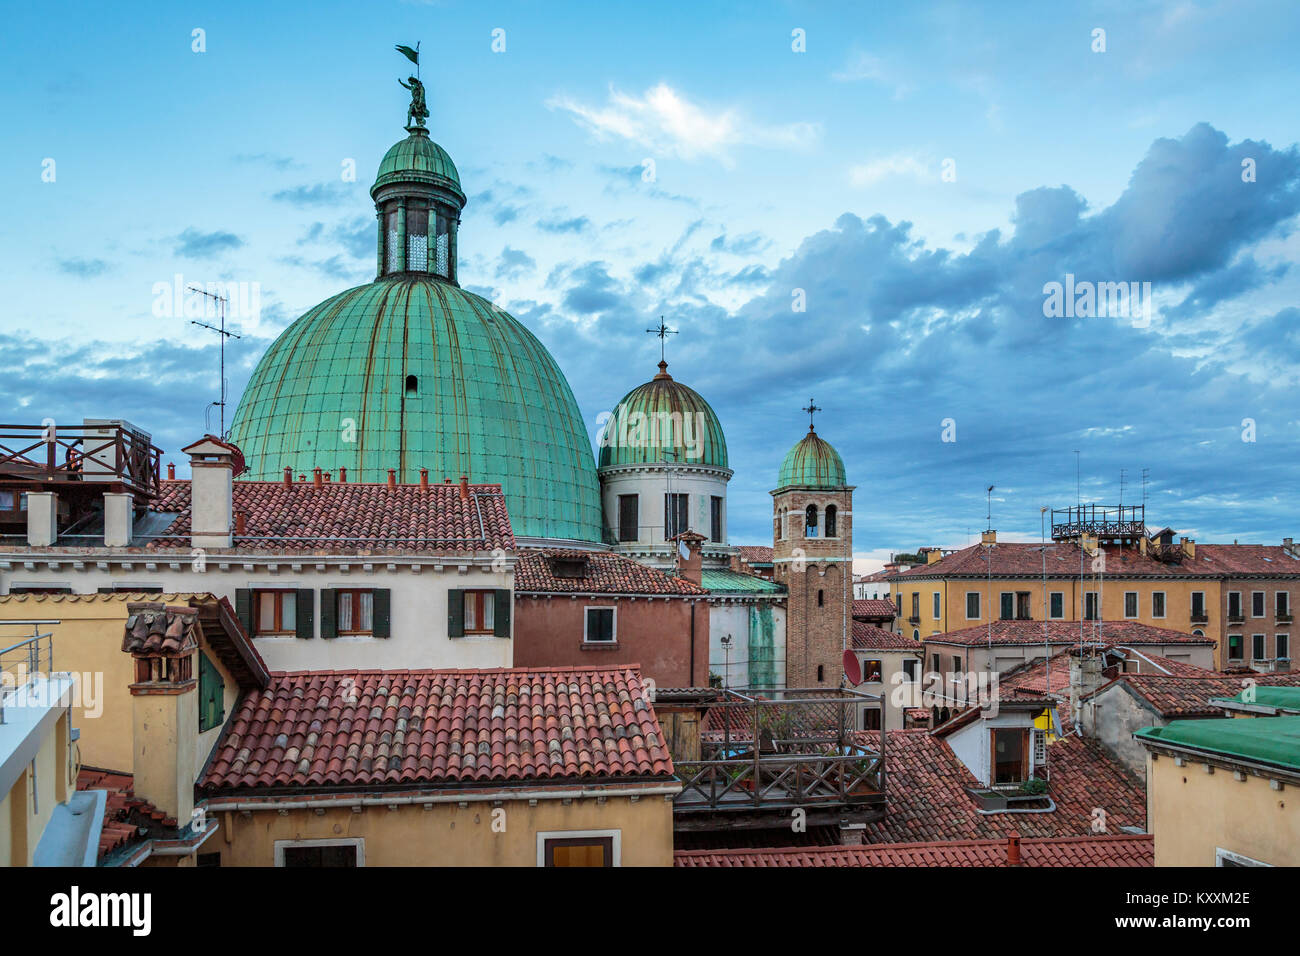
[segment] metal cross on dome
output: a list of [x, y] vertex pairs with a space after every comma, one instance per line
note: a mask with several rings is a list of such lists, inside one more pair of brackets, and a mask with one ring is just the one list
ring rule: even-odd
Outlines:
[[813, 418], [816, 412], [823, 410], [822, 408], [815, 405], [814, 400], [810, 398], [810, 401], [808, 406], [802, 408], [801, 410], [809, 414], [810, 418], [810, 431], [813, 431]]
[[670, 329], [665, 325], [663, 316], [661, 316], [659, 327], [647, 329], [647, 333], [655, 334], [660, 338], [661, 344], [661, 362], [666, 361], [664, 351], [665, 342], [667, 334], [677, 334], [677, 330]]

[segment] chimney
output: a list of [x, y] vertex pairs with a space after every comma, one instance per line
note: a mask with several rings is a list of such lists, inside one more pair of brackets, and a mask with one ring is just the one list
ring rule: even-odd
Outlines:
[[996, 531], [991, 529], [982, 532], [981, 539], [981, 544], [985, 546], [990, 546], [996, 544]]
[[246, 532], [246, 517], [244, 511], [237, 511], [235, 514], [235, 534], [242, 537]]
[[175, 466], [173, 462], [169, 462], [167, 466], [167, 480], [175, 480]]
[[238, 448], [211, 435], [207, 436], [184, 449], [191, 459], [191, 543], [193, 548], [230, 548], [232, 544], [233, 498], [233, 477], [243, 470], [243, 457]]
[[460, 478], [459, 492], [462, 502], [468, 502], [470, 499], [470, 490], [467, 476], [463, 475]]
[[387, 484], [389, 488], [395, 488], [397, 483], [396, 478], [395, 469], [389, 468], [387, 471]]
[[316, 466], [313, 470], [313, 485], [316, 487], [320, 487], [323, 483], [322, 469]]
[[1007, 847], [1007, 866], [1017, 866], [1021, 865], [1021, 851], [1019, 834], [1014, 831], [1008, 834]]
[[283, 474], [283, 483], [285, 487], [291, 487], [293, 482], [292, 469], [285, 466]]
[[[678, 576], [698, 585], [702, 583], [702, 561], [701, 550], [704, 537], [694, 532], [688, 531], [677, 535], [674, 539], [677, 543], [674, 562], [676, 572]], [[687, 554], [683, 556], [683, 548]]]
[[1181, 537], [1181, 543], [1182, 549], [1185, 556], [1190, 559], [1195, 559], [1195, 542], [1193, 539], [1186, 537]]
[[1094, 652], [1074, 650], [1070, 653], [1069, 674], [1070, 705], [1072, 718], [1077, 727], [1083, 728], [1082, 711], [1082, 700], [1102, 685], [1105, 681], [1102, 657]]
[[121, 650], [133, 657], [135, 680], [129, 686], [132, 702], [132, 758], [133, 788], [136, 796], [148, 800], [183, 827], [189, 823], [193, 807], [196, 762], [194, 748], [199, 735], [195, 657], [199, 644], [198, 609], [186, 606], [166, 606], [159, 602], [130, 602], [128, 606]]
[[57, 519], [58, 513], [58, 494], [52, 491], [27, 492], [27, 540], [29, 545], [38, 547], [49, 546], [56, 542], [58, 535]]
[[347, 483], [347, 471], [345, 466], [339, 466], [339, 483]]
[[106, 492], [103, 496], [104, 530], [104, 546], [110, 548], [129, 546], [134, 534], [135, 507], [133, 494]]
[[1144, 556], [1148, 554], [1149, 542], [1148, 538], [1144, 535], [1140, 535], [1138, 540], [1139, 544], [1139, 553]]
[[427, 488], [429, 483], [428, 480], [428, 468], [421, 468], [419, 471], [420, 479], [419, 483], [421, 488]]
[[928, 565], [936, 563], [942, 559], [942, 551], [937, 548], [928, 549], [926, 556]]

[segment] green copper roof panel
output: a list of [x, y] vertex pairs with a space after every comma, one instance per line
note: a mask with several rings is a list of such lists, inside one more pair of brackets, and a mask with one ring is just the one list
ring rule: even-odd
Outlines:
[[[521, 323], [476, 295], [428, 276], [384, 279], [340, 293], [307, 312], [284, 331], [263, 356], [250, 379], [232, 422], [231, 439], [244, 451], [251, 479], [278, 479], [286, 466], [308, 475], [317, 466], [336, 475], [345, 466], [350, 481], [385, 481], [388, 468], [396, 468], [400, 482], [418, 482], [420, 467], [428, 468], [430, 482], [467, 475], [472, 482], [502, 483], [515, 535], [598, 541], [601, 523], [599, 491], [590, 442], [568, 383], [547, 350]], [[408, 374], [416, 377], [414, 394], [405, 388]]]
[[736, 593], [781, 595], [785, 593], [785, 587], [759, 577], [723, 569], [702, 569], [702, 586], [711, 592], [724, 593]]
[[845, 468], [838, 452], [810, 429], [809, 433], [792, 448], [783, 461], [779, 474], [777, 489], [790, 487], [833, 488], [843, 487], [847, 484]]
[[1273, 717], [1179, 720], [1162, 727], [1148, 727], [1134, 733], [1138, 738], [1180, 746], [1215, 754], [1275, 765], [1294, 770], [1300, 770], [1300, 716], [1279, 716]]
[[605, 425], [600, 441], [599, 467], [667, 462], [707, 465], [728, 469], [728, 457], [724, 434], [716, 414], [705, 400], [694, 390], [674, 380], [666, 371], [667, 364], [660, 362], [660, 373], [624, 396]]

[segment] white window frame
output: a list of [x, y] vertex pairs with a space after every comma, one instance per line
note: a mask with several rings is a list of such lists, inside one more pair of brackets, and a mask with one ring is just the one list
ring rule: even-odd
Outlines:
[[[965, 606], [966, 620], [978, 620], [982, 619], [982, 608], [981, 593], [977, 591], [967, 591], [965, 594]], [[970, 599], [971, 595], [975, 595], [977, 609], [980, 613], [972, 617], [970, 614]]]
[[[1267, 592], [1262, 590], [1257, 591], [1251, 590], [1251, 596], [1252, 608], [1250, 617], [1253, 619], [1261, 619], [1267, 616]], [[1261, 598], [1262, 613], [1257, 615], [1254, 613], [1255, 599], [1257, 595]]]
[[356, 851], [356, 867], [365, 867], [365, 838], [328, 838], [326, 839], [278, 840], [274, 841], [274, 866], [279, 867], [284, 867], [284, 849], [290, 848], [314, 846], [353, 846]]
[[1195, 613], [1196, 598], [1199, 594], [1201, 598], [1202, 614], [1208, 618], [1209, 614], [1209, 610], [1205, 600], [1205, 591], [1194, 591], [1189, 593], [1189, 616]]
[[[617, 605], [584, 605], [583, 612], [583, 643], [595, 646], [613, 646], [618, 644]], [[607, 641], [597, 640], [590, 640], [588, 636], [588, 627], [589, 617], [587, 612], [592, 609], [609, 610], [613, 612], [613, 616], [611, 628], [611, 640]]]
[[[1002, 592], [1000, 591], [998, 595], [999, 599], [998, 608], [998, 616], [997, 620], [1015, 620], [1016, 608], [1016, 592]], [[1002, 609], [1003, 599], [1008, 596], [1012, 597], [1011, 606], [1011, 617], [1007, 618], [1002, 618]]]
[[[1065, 620], [1065, 592], [1061, 591], [1053, 591], [1049, 592], [1048, 609], [1049, 620]], [[1051, 598], [1059, 595], [1061, 599], [1061, 613], [1058, 615], [1053, 615], [1051, 609]]]
[[[1280, 590], [1275, 593], [1275, 615], [1281, 613], [1290, 614], [1291, 610], [1290, 595], [1288, 590]], [[1279, 607], [1278, 597], [1284, 597], [1286, 605], [1284, 609]]]
[[[903, 677], [903, 683], [916, 683], [920, 681], [921, 667], [922, 663], [921, 659], [913, 657], [907, 657], [901, 662], [900, 666]], [[908, 663], [914, 664], [914, 674], [908, 675]]]
[[1215, 867], [1224, 867], [1226, 860], [1238, 866], [1253, 867], [1270, 867], [1274, 865], [1216, 846], [1215, 855]]
[[[1101, 607], [1100, 592], [1093, 590], [1083, 592], [1083, 609], [1085, 621], [1096, 621], [1101, 620]], [[1093, 617], [1088, 617], [1088, 608], [1090, 596], [1094, 605], [1095, 613]]]
[[936, 621], [942, 619], [942, 597], [941, 592], [937, 591], [933, 593], [932, 603], [933, 607], [933, 616]]
[[612, 838], [611, 851], [612, 856], [611, 867], [621, 867], [621, 829], [605, 829], [603, 830], [578, 830], [538, 831], [536, 835], [536, 861], [538, 867], [545, 868], [545, 844], [548, 839]]
[[[1263, 633], [1252, 633], [1251, 637], [1252, 641], [1252, 649], [1251, 658], [1252, 662], [1263, 662], [1269, 660], [1267, 652], [1267, 635]], [[1262, 646], [1262, 656], [1256, 656], [1255, 652], [1257, 645], [1256, 639], [1259, 639], [1259, 646]]]
[[[1151, 615], [1153, 619], [1165, 619], [1167, 614], [1168, 602], [1166, 591], [1153, 591], [1151, 596], [1152, 600], [1152, 613]], [[1155, 612], [1155, 596], [1158, 594], [1161, 598], [1162, 612], [1158, 616]]]
[[1244, 610], [1244, 605], [1241, 591], [1229, 591], [1227, 594], [1227, 613], [1230, 618], [1233, 614], [1232, 607], [1232, 598], [1235, 594], [1237, 598], [1237, 614], [1243, 618], [1246, 616]]
[[[1123, 617], [1127, 620], [1135, 620], [1141, 618], [1140, 597], [1140, 593], [1136, 591], [1124, 591], [1124, 598]], [[1135, 612], [1133, 615], [1128, 614], [1128, 599], [1131, 594], [1134, 600]]]
[[[1282, 660], [1290, 660], [1290, 651], [1289, 632], [1280, 632], [1274, 634], [1275, 640], [1275, 659]], [[1281, 646], [1279, 641], [1285, 641], [1287, 654], [1280, 653]]]

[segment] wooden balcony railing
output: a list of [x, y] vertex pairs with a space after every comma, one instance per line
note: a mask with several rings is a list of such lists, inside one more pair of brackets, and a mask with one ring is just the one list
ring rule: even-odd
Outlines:
[[117, 423], [102, 423], [64, 426], [0, 424], [0, 483], [57, 483], [90, 482], [121, 484], [126, 491], [151, 496], [158, 494], [161, 477], [161, 451], [143, 434]]

